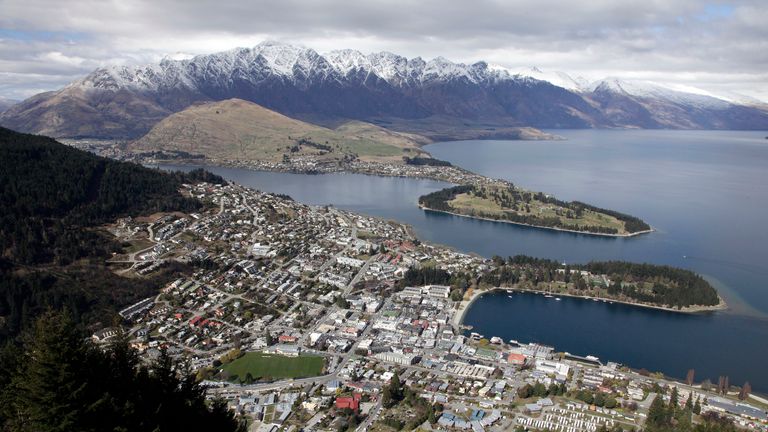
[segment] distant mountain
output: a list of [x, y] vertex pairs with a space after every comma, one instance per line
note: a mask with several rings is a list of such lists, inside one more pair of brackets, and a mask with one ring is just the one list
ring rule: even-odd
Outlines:
[[0, 97], [0, 113], [4, 112], [5, 111], [11, 107], [19, 102], [19, 101], [11, 99]]
[[583, 95], [598, 106], [610, 123], [632, 127], [682, 129], [764, 129], [767, 125], [768, 110], [763, 107], [736, 104], [707, 95], [679, 91], [650, 82], [632, 82], [616, 79], [606, 79], [591, 84]]
[[389, 160], [402, 162], [403, 156], [418, 156], [423, 154], [418, 145], [426, 143], [425, 138], [390, 131], [369, 123], [351, 121], [331, 129], [293, 119], [250, 102], [237, 99], [195, 105], [165, 118], [152, 128], [149, 133], [129, 145], [130, 150], [135, 152], [172, 151], [221, 159], [281, 161], [284, 155], [299, 156], [311, 156], [320, 160], [329, 159], [340, 159], [354, 155], [364, 160]]
[[582, 92], [589, 87], [589, 81], [582, 77], [573, 77], [564, 72], [558, 71], [544, 71], [536, 67], [532, 67], [525, 69], [514, 71], [499, 67], [508, 71], [519, 77], [527, 77], [542, 81], [548, 82], [556, 86], [561, 87], [574, 92]]
[[543, 128], [581, 128], [602, 127], [768, 129], [768, 111], [760, 107], [740, 105], [725, 101], [702, 103], [660, 92], [638, 95], [610, 83], [592, 87], [563, 73], [546, 74], [538, 70], [517, 73], [482, 62], [471, 64], [454, 63], [441, 57], [426, 61], [418, 57], [411, 59], [387, 52], [365, 54], [352, 50], [335, 51], [322, 55], [311, 49], [267, 41], [252, 48], [243, 48], [181, 60], [165, 59], [158, 64], [142, 66], [101, 68], [58, 91], [37, 95], [14, 106], [0, 116], [0, 124], [15, 129], [59, 136], [121, 137], [136, 138], [150, 130], [160, 120], [197, 102], [237, 98], [253, 102], [286, 115], [324, 124], [336, 123], [344, 119], [364, 120], [399, 130], [408, 130], [416, 123], [422, 127], [433, 119], [450, 119], [457, 124], [480, 125], [488, 129], [513, 126], [529, 126]]

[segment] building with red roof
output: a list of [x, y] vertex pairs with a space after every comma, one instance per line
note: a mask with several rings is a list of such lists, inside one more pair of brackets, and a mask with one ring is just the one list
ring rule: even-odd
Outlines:
[[350, 397], [338, 397], [335, 402], [336, 409], [350, 409], [356, 413], [360, 412], [359, 411], [359, 406], [362, 396], [359, 392]]
[[507, 361], [511, 364], [521, 366], [525, 364], [526, 358], [523, 354], [514, 353], [510, 353], [507, 358]]

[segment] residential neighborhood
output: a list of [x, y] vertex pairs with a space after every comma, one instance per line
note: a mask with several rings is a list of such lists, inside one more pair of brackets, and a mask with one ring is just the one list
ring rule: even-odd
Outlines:
[[[492, 260], [417, 241], [405, 225], [327, 207], [305, 206], [286, 197], [264, 193], [233, 184], [224, 186], [204, 184], [186, 187], [185, 192], [208, 204], [205, 212], [161, 214], [145, 219], [121, 219], [112, 228], [114, 235], [140, 249], [113, 257], [111, 262], [140, 277], [172, 263], [196, 263], [197, 273], [169, 282], [158, 296], [147, 298], [121, 311], [125, 328], [144, 359], [155, 359], [162, 350], [189, 364], [212, 398], [224, 398], [232, 410], [248, 419], [251, 430], [325, 430], [390, 431], [407, 427], [428, 430], [552, 430], [565, 431], [630, 430], [642, 428], [654, 398], [699, 406], [700, 413], [712, 412], [731, 417], [740, 425], [755, 430], [768, 430], [765, 402], [753, 399], [746, 401], [696, 385], [685, 384], [580, 353], [560, 353], [556, 347], [477, 334], [461, 324], [462, 316], [474, 294], [443, 283], [408, 284], [413, 275], [424, 269], [481, 276], [497, 266]], [[119, 332], [111, 327], [92, 335], [95, 342], [106, 343]], [[597, 283], [608, 283], [605, 275], [589, 275]]]

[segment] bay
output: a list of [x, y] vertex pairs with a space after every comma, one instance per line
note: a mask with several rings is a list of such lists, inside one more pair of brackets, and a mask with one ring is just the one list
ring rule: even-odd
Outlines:
[[[768, 355], [768, 231], [764, 228], [768, 206], [768, 144], [764, 132], [551, 130], [567, 139], [560, 141], [469, 141], [432, 144], [425, 148], [436, 157], [490, 177], [504, 178], [528, 189], [545, 191], [565, 200], [579, 200], [641, 217], [657, 230], [651, 234], [630, 238], [608, 238], [525, 227], [422, 211], [416, 205], [419, 196], [448, 186], [442, 182], [348, 174], [307, 175], [265, 172], [208, 166], [208, 170], [240, 183], [270, 192], [283, 193], [308, 204], [330, 204], [343, 209], [392, 219], [412, 225], [419, 238], [485, 256], [523, 254], [569, 262], [616, 259], [680, 266], [699, 272], [714, 284], [729, 303], [729, 311], [694, 316], [600, 303], [554, 311], [546, 302], [536, 318], [512, 322], [507, 317], [527, 310], [529, 303], [511, 303], [496, 295], [480, 298], [468, 312], [465, 321], [481, 333], [526, 341], [526, 337], [578, 354], [594, 354], [604, 359], [684, 377], [688, 368], [696, 368], [699, 377], [729, 376], [734, 384], [749, 380], [754, 389], [768, 391], [768, 374], [764, 365]], [[602, 333], [585, 329], [609, 329]], [[575, 325], [585, 318], [589, 323]]]

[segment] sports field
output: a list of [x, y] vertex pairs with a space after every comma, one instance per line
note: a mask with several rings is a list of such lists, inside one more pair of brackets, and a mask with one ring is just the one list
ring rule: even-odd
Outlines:
[[316, 376], [322, 374], [324, 363], [324, 358], [319, 356], [304, 355], [296, 357], [260, 353], [256, 352], [250, 352], [226, 365], [222, 368], [231, 375], [237, 375], [242, 380], [249, 372], [256, 379], [268, 377], [275, 378], [298, 378]]

